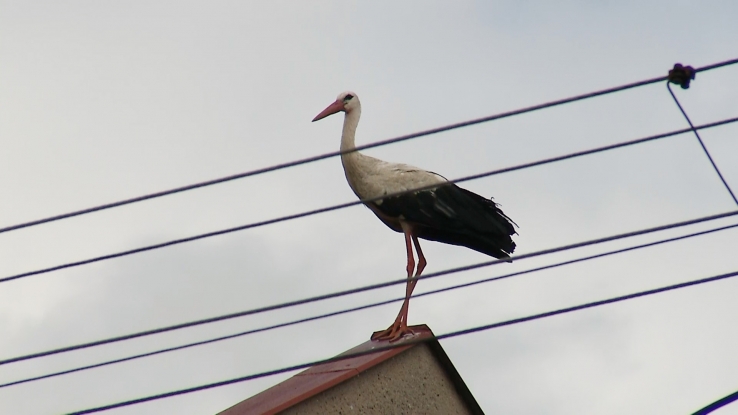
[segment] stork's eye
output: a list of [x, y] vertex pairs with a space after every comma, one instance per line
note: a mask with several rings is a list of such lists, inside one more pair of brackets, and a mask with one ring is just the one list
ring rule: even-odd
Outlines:
[[354, 99], [354, 96], [350, 94], [349, 94], [345, 96], [344, 101], [345, 102], [346, 102], [352, 99], [353, 97]]

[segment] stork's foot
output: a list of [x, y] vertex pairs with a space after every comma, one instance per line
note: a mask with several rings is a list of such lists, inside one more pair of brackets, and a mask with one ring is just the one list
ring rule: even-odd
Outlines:
[[394, 342], [404, 337], [409, 335], [413, 335], [415, 333], [407, 325], [404, 321], [395, 321], [390, 327], [385, 330], [374, 332], [371, 337], [371, 340], [384, 341]]

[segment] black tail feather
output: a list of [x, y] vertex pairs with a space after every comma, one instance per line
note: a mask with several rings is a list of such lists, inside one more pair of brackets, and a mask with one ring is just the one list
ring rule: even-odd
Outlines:
[[516, 234], [514, 222], [503, 212], [495, 202], [452, 184], [447, 184], [434, 189], [421, 191], [412, 194], [384, 199], [379, 208], [392, 216], [401, 216], [413, 225], [419, 238], [463, 246], [500, 259], [509, 259], [516, 246], [511, 236]]

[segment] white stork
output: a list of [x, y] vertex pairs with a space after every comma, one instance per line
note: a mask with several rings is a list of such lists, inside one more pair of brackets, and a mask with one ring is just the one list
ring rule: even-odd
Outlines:
[[347, 152], [355, 149], [355, 135], [361, 112], [359, 97], [354, 92], [342, 92], [336, 100], [314, 118], [313, 122], [341, 111], [345, 113], [340, 149], [343, 168], [349, 185], [358, 198], [365, 200], [430, 186], [426, 189], [383, 198], [365, 203], [383, 223], [393, 230], [404, 234], [407, 254], [407, 273], [408, 279], [404, 302], [394, 323], [387, 329], [373, 334], [372, 339], [394, 341], [412, 332], [406, 324], [410, 297], [417, 282], [413, 277], [415, 266], [412, 248], [413, 244], [419, 257], [415, 277], [419, 277], [427, 264], [417, 238], [464, 246], [499, 259], [509, 259], [516, 246], [511, 237], [515, 232], [512, 220], [505, 215], [493, 201], [452, 184], [438, 174], [407, 165], [387, 162], [355, 152]]

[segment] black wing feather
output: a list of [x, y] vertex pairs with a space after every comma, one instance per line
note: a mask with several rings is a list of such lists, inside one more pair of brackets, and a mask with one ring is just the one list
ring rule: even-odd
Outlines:
[[514, 222], [504, 214], [495, 202], [453, 184], [447, 184], [436, 188], [383, 199], [381, 203], [375, 205], [382, 213], [392, 217], [402, 217], [407, 222], [413, 225], [416, 235], [421, 238], [456, 245], [464, 246], [496, 258], [508, 258], [516, 247], [510, 236], [515, 234]]

